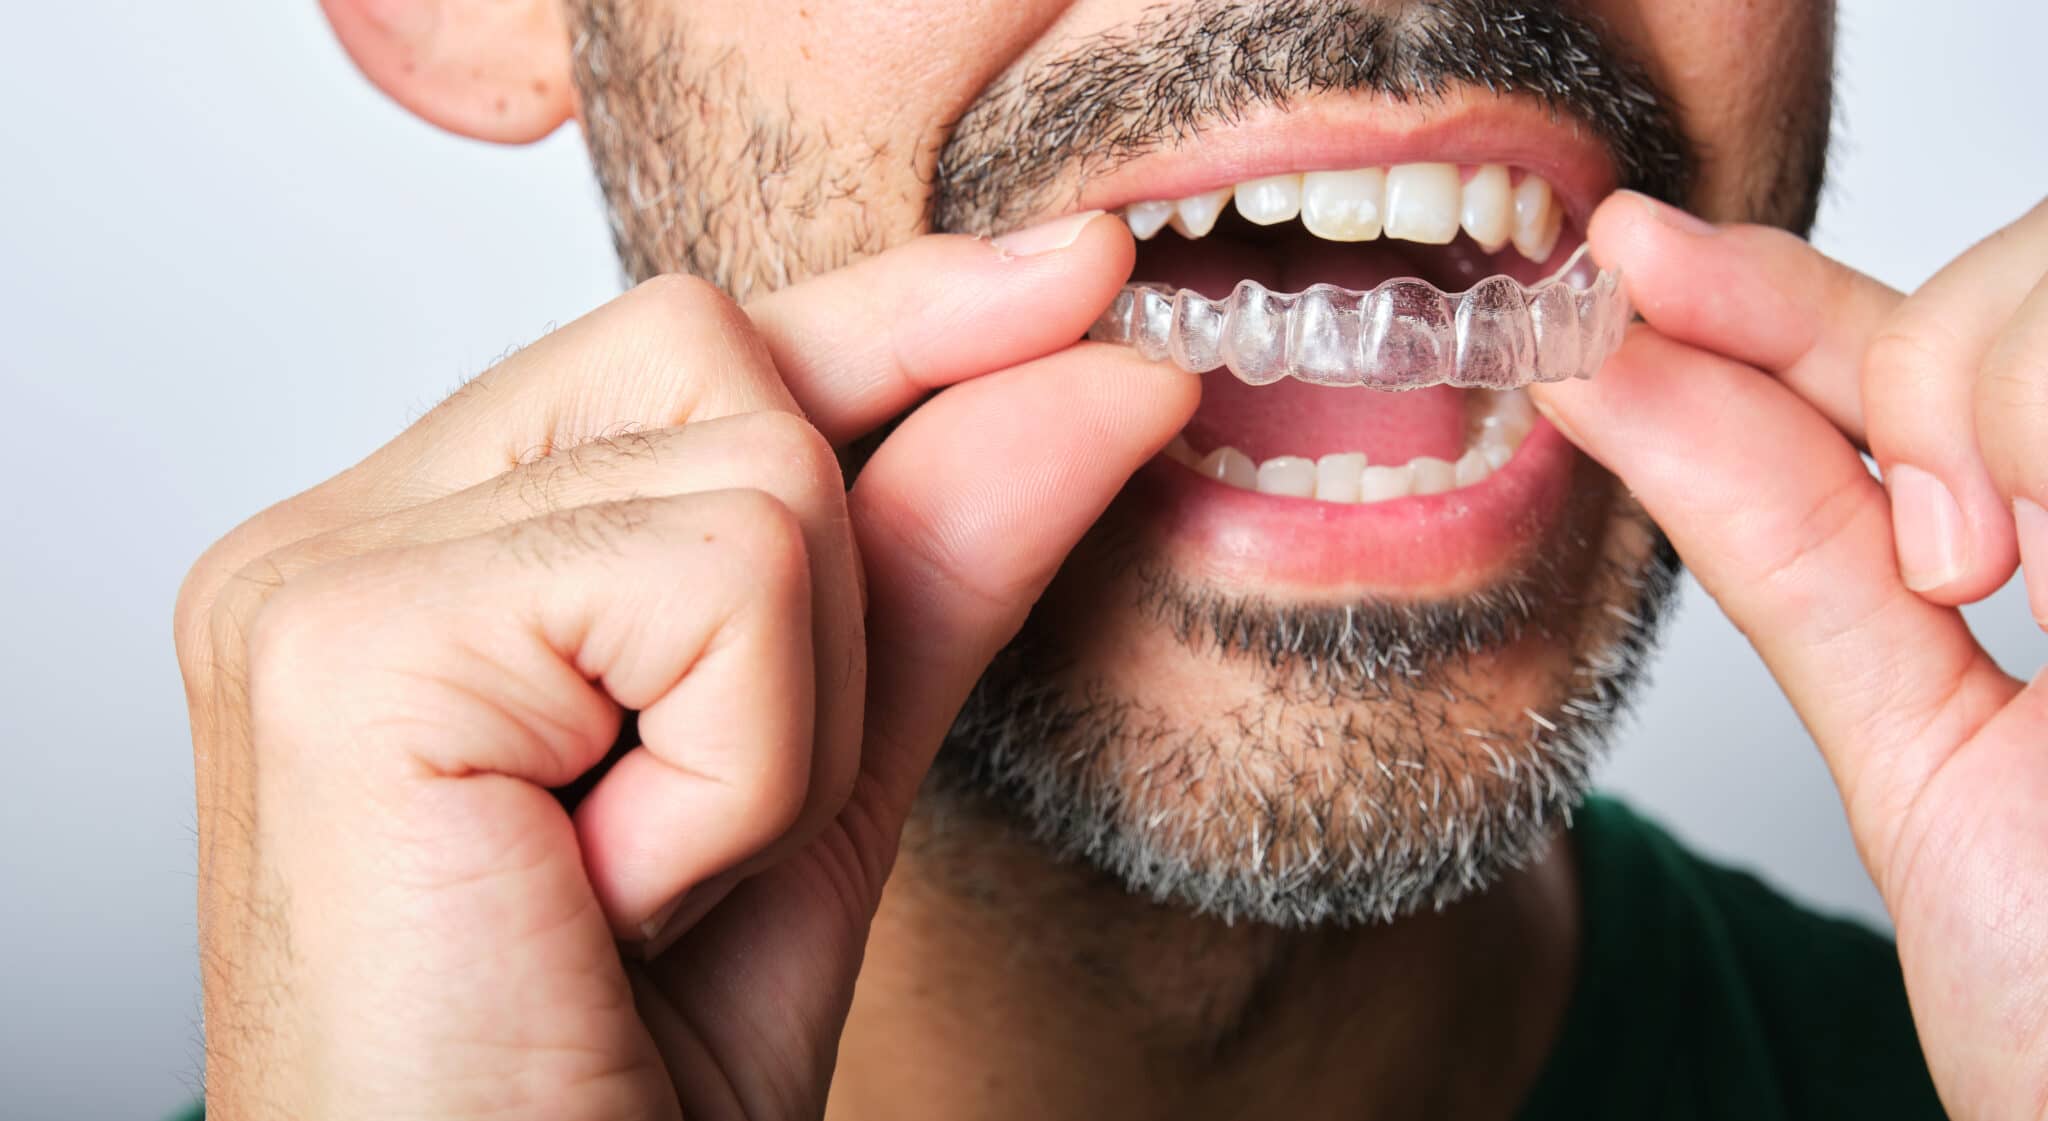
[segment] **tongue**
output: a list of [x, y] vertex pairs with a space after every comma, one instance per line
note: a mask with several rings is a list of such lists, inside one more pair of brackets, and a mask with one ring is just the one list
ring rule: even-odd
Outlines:
[[1462, 389], [1442, 386], [1401, 392], [1383, 392], [1309, 385], [1289, 379], [1254, 388], [1217, 369], [1203, 377], [1203, 400], [1185, 432], [1192, 446], [1204, 453], [1226, 444], [1260, 462], [1283, 454], [1313, 458], [1332, 453], [1363, 452], [1369, 463], [1398, 465], [1421, 455], [1456, 461], [1465, 446], [1467, 422]]

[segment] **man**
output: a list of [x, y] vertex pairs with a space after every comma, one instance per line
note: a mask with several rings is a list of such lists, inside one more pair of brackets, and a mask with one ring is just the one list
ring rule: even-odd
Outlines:
[[[2048, 688], [2000, 672], [1955, 613], [2025, 567], [2037, 617], [2048, 605], [2048, 207], [2037, 208], [1904, 297], [1807, 248], [1827, 134], [1832, 11], [1802, 0], [1513, 6], [1495, 0], [991, 3], [327, 0], [339, 37], [370, 79], [429, 122], [508, 143], [582, 123], [635, 290], [506, 360], [358, 466], [238, 527], [194, 567], [177, 612], [199, 767], [202, 944], [212, 1117], [657, 1118], [1852, 1116], [2040, 1117], [2048, 1108]], [[1676, 552], [1758, 646], [1824, 752], [1899, 944], [1799, 912], [1752, 881], [1705, 865], [1584, 787], [1670, 589]], [[1564, 367], [1460, 296], [1438, 305], [1436, 382], [1484, 368], [1489, 388], [1308, 385], [1302, 299], [1277, 301], [1292, 378], [1268, 379], [1245, 335], [1201, 378], [1118, 345], [1077, 342], [1131, 277], [1251, 306], [1267, 295], [1420, 276], [1444, 290], [1536, 292], [1583, 240], [1644, 318], [1594, 377], [1507, 390]], [[1420, 360], [1379, 350], [1362, 378]]]

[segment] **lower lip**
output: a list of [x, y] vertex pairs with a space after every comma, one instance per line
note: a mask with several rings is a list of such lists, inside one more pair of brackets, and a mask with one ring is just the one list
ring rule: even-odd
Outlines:
[[1480, 483], [1443, 493], [1362, 504], [1331, 503], [1259, 493], [1211, 480], [1172, 460], [1157, 456], [1136, 475], [1128, 493], [1144, 523], [1172, 557], [1176, 571], [1220, 583], [1248, 585], [1267, 595], [1293, 590], [1299, 598], [1320, 598], [1334, 592], [1413, 598], [1452, 596], [1479, 590], [1521, 567], [1558, 523], [1568, 494], [1576, 452], [1555, 428], [1539, 417], [1514, 457]]

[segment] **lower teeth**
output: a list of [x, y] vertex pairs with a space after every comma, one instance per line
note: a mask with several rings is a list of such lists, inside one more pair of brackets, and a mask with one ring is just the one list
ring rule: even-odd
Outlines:
[[1455, 462], [1423, 455], [1399, 464], [1373, 464], [1360, 452], [1333, 453], [1316, 459], [1283, 455], [1258, 463], [1227, 444], [1202, 454], [1181, 437], [1176, 437], [1164, 452], [1168, 457], [1212, 479], [1243, 489], [1328, 502], [1360, 504], [1450, 491], [1479, 484], [1510, 460], [1534, 425], [1534, 407], [1524, 390], [1481, 394], [1482, 410], [1473, 419], [1465, 450]]
[[1488, 278], [1464, 293], [1446, 294], [1424, 280], [1392, 279], [1365, 293], [1320, 284], [1298, 294], [1274, 293], [1251, 281], [1242, 282], [1227, 300], [1213, 301], [1194, 291], [1144, 283], [1127, 285], [1089, 332], [1089, 338], [1133, 346], [1151, 360], [1168, 359], [1196, 374], [1224, 366], [1247, 384], [1264, 385], [1288, 376], [1314, 384], [1399, 390], [1441, 385], [1506, 390], [1538, 382], [1591, 376], [1618, 347], [1632, 312], [1616, 272], [1594, 269], [1583, 245], [1554, 276], [1528, 287], [1502, 275]]

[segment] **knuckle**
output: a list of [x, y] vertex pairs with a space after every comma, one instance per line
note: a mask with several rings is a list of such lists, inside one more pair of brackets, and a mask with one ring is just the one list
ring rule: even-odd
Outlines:
[[221, 652], [219, 620], [227, 606], [238, 610], [244, 597], [252, 590], [245, 579], [250, 569], [260, 567], [273, 550], [265, 546], [270, 533], [261, 515], [242, 524], [208, 547], [194, 562], [181, 581], [173, 607], [173, 642], [182, 671], [188, 681], [194, 684]]
[[174, 648], [183, 673], [189, 682], [199, 673], [201, 664], [211, 653], [210, 630], [207, 623], [222, 581], [218, 571], [221, 566], [216, 554], [220, 547], [217, 543], [200, 556], [183, 577], [174, 602], [172, 618]]
[[672, 273], [657, 276], [641, 283], [622, 298], [622, 305], [633, 313], [634, 319], [650, 324], [659, 330], [671, 331], [679, 328], [693, 333], [707, 326], [751, 330], [751, 322], [737, 303], [709, 281], [689, 274]]
[[347, 630], [379, 617], [379, 612], [364, 609], [350, 589], [365, 584], [351, 571], [365, 563], [361, 558], [335, 562], [286, 582], [281, 574], [285, 566], [269, 555], [246, 566], [235, 578], [236, 593], [222, 596], [215, 613], [215, 631], [235, 634], [245, 650], [247, 688], [252, 699], [259, 693], [270, 695], [289, 690], [289, 682], [314, 675], [333, 653], [351, 646]]
[[801, 416], [793, 413], [769, 410], [744, 415], [741, 437], [748, 453], [768, 476], [783, 485], [779, 488], [788, 498], [810, 500], [830, 491], [843, 494], [844, 486], [836, 454], [821, 432]]
[[735, 563], [750, 573], [763, 587], [784, 587], [793, 582], [808, 581], [808, 561], [802, 526], [795, 513], [776, 496], [759, 489], [737, 489], [716, 494], [703, 527], [707, 541], [714, 537], [733, 553]]
[[[598, 397], [629, 401], [626, 414], [661, 428], [683, 423], [713, 402], [723, 399], [722, 386], [742, 372], [772, 367], [765, 344], [748, 314], [716, 286], [692, 276], [670, 275], [648, 280], [618, 301], [613, 346], [617, 353], [606, 364]], [[586, 402], [582, 412], [605, 413]]]

